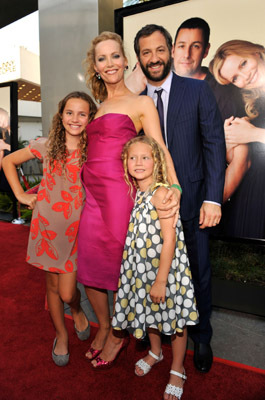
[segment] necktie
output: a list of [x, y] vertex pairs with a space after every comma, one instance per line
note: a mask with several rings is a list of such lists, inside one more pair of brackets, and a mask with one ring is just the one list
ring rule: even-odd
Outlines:
[[161, 129], [164, 142], [166, 142], [165, 138], [164, 123], [164, 113], [163, 102], [161, 97], [163, 90], [164, 89], [158, 89], [160, 90], [155, 90], [155, 93], [157, 93], [157, 108], [159, 116]]

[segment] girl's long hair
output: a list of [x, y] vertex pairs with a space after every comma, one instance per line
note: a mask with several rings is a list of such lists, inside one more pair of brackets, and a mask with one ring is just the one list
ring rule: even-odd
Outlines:
[[[153, 174], [152, 178], [152, 182], [150, 186], [147, 190], [147, 192], [152, 192], [155, 187], [157, 183], [161, 183], [169, 185], [167, 178], [167, 170], [164, 152], [158, 143], [152, 138], [145, 136], [137, 136], [126, 143], [123, 149], [121, 157], [123, 162], [124, 172], [124, 178], [130, 189], [130, 194], [133, 195], [133, 185], [138, 189], [138, 184], [136, 179], [130, 176], [128, 169], [128, 152], [130, 147], [134, 144], [139, 143], [143, 143], [149, 145], [151, 148], [152, 155], [154, 162]], [[132, 186], [131, 180], [133, 184]]]
[[[222, 76], [220, 72], [227, 57], [231, 55], [237, 55], [241, 57], [248, 57], [251, 55], [259, 54], [261, 61], [265, 67], [265, 50], [264, 46], [247, 41], [243, 40], [230, 40], [230, 41], [223, 43], [217, 50], [212, 60], [209, 65], [210, 72], [213, 74], [218, 83], [222, 85], [226, 85], [230, 83]], [[264, 88], [246, 89], [242, 88], [242, 94], [245, 104], [245, 110], [250, 119], [256, 118], [259, 114], [259, 113], [256, 107], [256, 103], [259, 98], [264, 97]]]
[[119, 45], [123, 56], [127, 60], [124, 49], [123, 44], [121, 37], [117, 34], [112, 32], [104, 31], [99, 35], [92, 40], [90, 49], [88, 50], [86, 58], [83, 63], [86, 70], [85, 74], [87, 87], [91, 89], [92, 94], [96, 101], [100, 103], [104, 101], [107, 97], [107, 92], [105, 84], [103, 80], [99, 77], [94, 68], [96, 60], [95, 59], [95, 49], [98, 44], [104, 41], [108, 40], [112, 40], [116, 41]]
[[[89, 95], [84, 92], [75, 91], [70, 93], [61, 100], [58, 105], [58, 111], [54, 116], [52, 122], [52, 126], [50, 130], [47, 145], [47, 155], [49, 160], [51, 171], [55, 165], [56, 161], [62, 162], [64, 168], [65, 166], [68, 153], [66, 145], [66, 140], [65, 129], [62, 122], [62, 115], [67, 102], [70, 99], [81, 99], [87, 102], [89, 106], [89, 117], [88, 124], [93, 119], [96, 112], [97, 108], [95, 104]], [[87, 145], [87, 134], [85, 129], [81, 135], [80, 141], [78, 146], [80, 151], [80, 167], [86, 161]]]

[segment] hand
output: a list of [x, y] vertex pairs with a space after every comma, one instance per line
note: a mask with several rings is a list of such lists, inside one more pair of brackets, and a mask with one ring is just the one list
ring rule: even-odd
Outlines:
[[17, 199], [20, 203], [28, 206], [28, 209], [32, 209], [33, 210], [36, 204], [37, 198], [37, 194], [30, 194], [24, 193], [17, 196]]
[[128, 89], [134, 93], [136, 94], [140, 94], [141, 92], [145, 90], [147, 84], [147, 80], [140, 66], [139, 62], [137, 62], [131, 74], [125, 79], [125, 83]]
[[161, 282], [157, 282], [155, 281], [151, 288], [150, 293], [151, 301], [152, 299], [153, 303], [159, 304], [161, 300], [162, 304], [163, 303], [165, 302], [166, 288], [166, 283]]
[[10, 145], [6, 143], [3, 139], [0, 139], [0, 150], [6, 150], [10, 151]]
[[[165, 197], [161, 206], [156, 207], [158, 211], [160, 210], [164, 212], [162, 213], [157, 212], [159, 213], [159, 218], [169, 218], [174, 216], [174, 220], [173, 225], [174, 229], [176, 227], [179, 216], [180, 201], [181, 197], [181, 193], [178, 189], [174, 188], [170, 188], [167, 193]], [[170, 211], [166, 214], [165, 211]]]
[[225, 120], [224, 126], [225, 134], [225, 139], [227, 144], [245, 144], [251, 142], [256, 141], [256, 139], [254, 135], [255, 130], [256, 132], [256, 127], [250, 123], [248, 118], [247, 117], [239, 118], [230, 117], [229, 119]]
[[220, 221], [221, 217], [221, 206], [215, 204], [204, 202], [201, 207], [200, 212], [200, 216], [199, 221], [200, 229], [203, 229], [207, 227], [212, 227], [218, 225]]

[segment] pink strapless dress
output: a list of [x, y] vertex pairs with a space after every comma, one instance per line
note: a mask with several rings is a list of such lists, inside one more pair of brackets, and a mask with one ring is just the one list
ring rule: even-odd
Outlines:
[[78, 238], [78, 257], [77, 280], [87, 286], [112, 290], [117, 290], [123, 251], [130, 215], [133, 205], [133, 201], [128, 191], [128, 186], [124, 180], [124, 172], [121, 157], [121, 152], [125, 143], [137, 135], [133, 122], [127, 115], [110, 113], [97, 118], [87, 126], [88, 142], [88, 151], [87, 160], [84, 164], [81, 171], [81, 177], [86, 193], [86, 201], [81, 215]]

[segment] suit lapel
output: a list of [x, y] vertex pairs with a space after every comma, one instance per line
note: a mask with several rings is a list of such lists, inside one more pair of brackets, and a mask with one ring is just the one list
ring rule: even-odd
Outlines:
[[185, 78], [179, 76], [174, 73], [173, 72], [173, 76], [169, 95], [169, 100], [167, 114], [167, 132], [168, 144], [169, 148], [172, 141], [174, 133], [174, 128], [176, 124], [175, 122], [178, 116], [178, 115], [184, 94], [185, 90]]

